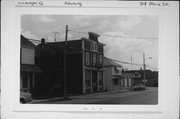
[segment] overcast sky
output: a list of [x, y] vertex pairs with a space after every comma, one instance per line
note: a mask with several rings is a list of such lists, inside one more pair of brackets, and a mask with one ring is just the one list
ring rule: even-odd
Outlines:
[[[131, 62], [131, 55], [132, 57], [132, 63], [143, 64], [143, 51], [146, 56], [146, 64], [158, 69], [158, 16], [142, 16], [129, 15], [125, 16], [119, 15], [115, 16], [115, 15], [102, 16], [98, 15], [84, 15], [80, 16], [72, 15], [22, 15], [21, 20], [21, 34], [28, 38], [39, 40], [43, 37], [47, 39], [48, 42], [54, 42], [55, 36], [53, 32], [59, 32], [56, 36], [57, 41], [63, 41], [65, 40], [64, 36], [65, 32], [65, 26], [68, 25], [70, 30], [74, 30], [86, 33], [79, 33], [71, 31], [68, 32], [68, 40], [73, 40], [78, 39], [82, 37], [88, 37], [87, 32], [94, 32], [100, 35], [99, 41], [105, 44], [104, 51], [104, 55], [110, 58], [118, 60], [127, 62]], [[138, 69], [143, 66], [127, 65], [120, 63], [124, 68], [133, 69]], [[113, 36], [115, 37], [109, 37], [106, 35]], [[148, 59], [148, 57], [152, 57], [152, 59]], [[147, 67], [148, 70], [151, 67]]]

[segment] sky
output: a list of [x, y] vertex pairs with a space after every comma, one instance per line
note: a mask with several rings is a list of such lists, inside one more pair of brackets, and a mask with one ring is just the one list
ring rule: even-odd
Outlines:
[[[38, 40], [45, 37], [47, 42], [55, 42], [55, 32], [59, 32], [56, 35], [56, 41], [65, 41], [65, 28], [67, 24], [70, 31], [68, 33], [68, 40], [74, 40], [79, 39], [82, 37], [88, 37], [88, 32], [94, 32], [100, 35], [99, 42], [103, 43], [105, 44], [104, 49], [104, 56], [115, 60], [137, 64], [143, 64], [143, 53], [145, 53], [145, 59], [147, 65], [146, 69], [157, 70], [158, 68], [158, 40], [159, 32], [158, 25], [159, 27], [158, 20], [158, 16], [142, 15], [136, 16], [138, 15], [21, 15], [21, 34], [28, 38]], [[140, 69], [143, 65], [132, 65], [126, 64], [119, 62], [124, 68], [131, 70]], [[151, 59], [148, 57], [152, 57]]]

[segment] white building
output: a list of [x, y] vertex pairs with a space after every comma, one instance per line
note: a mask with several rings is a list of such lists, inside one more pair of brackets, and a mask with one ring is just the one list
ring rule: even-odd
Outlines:
[[20, 89], [23, 90], [31, 92], [31, 88], [32, 90], [35, 86], [35, 73], [41, 72], [41, 71], [35, 64], [35, 48], [36, 46], [26, 38], [25, 37], [21, 35], [21, 40], [20, 57], [21, 57], [20, 60], [20, 66], [21, 64], [20, 71]]
[[107, 91], [115, 91], [123, 89], [130, 88], [131, 86], [132, 77], [130, 73], [122, 73], [122, 66], [119, 64], [108, 58], [104, 57], [104, 63], [103, 61], [104, 67], [104, 73], [105, 87]]

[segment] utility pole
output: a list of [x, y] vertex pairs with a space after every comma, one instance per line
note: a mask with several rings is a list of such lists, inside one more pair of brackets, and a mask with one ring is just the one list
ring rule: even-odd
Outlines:
[[54, 41], [55, 39], [55, 43], [57, 40], [56, 39], [56, 35], [60, 32], [51, 32], [54, 33], [55, 37]]
[[67, 61], [66, 63], [67, 55], [67, 47], [68, 33], [68, 25], [66, 25], [65, 38], [65, 42], [64, 55], [64, 99], [68, 99], [67, 88]]
[[[131, 86], [135, 85], [134, 84], [134, 82], [133, 77], [132, 75]], [[132, 61], [132, 54], [131, 57], [131, 70], [133, 70]]]
[[146, 75], [145, 72], [146, 68], [145, 67], [145, 53], [143, 53], [143, 77], [144, 87], [145, 85], [146, 76], [144, 75]]
[[133, 70], [132, 61], [132, 54], [131, 57], [131, 70]]

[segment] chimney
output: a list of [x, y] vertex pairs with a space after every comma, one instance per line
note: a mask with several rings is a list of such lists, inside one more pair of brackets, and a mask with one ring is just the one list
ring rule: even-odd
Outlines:
[[89, 36], [89, 39], [94, 41], [98, 42], [98, 37], [99, 37], [101, 36], [93, 32], [88, 32]]
[[41, 38], [41, 44], [44, 45], [45, 43], [45, 38]]

